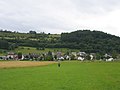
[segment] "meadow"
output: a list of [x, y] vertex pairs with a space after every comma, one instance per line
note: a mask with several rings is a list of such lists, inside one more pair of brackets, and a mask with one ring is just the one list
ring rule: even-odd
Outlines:
[[54, 64], [47, 65], [43, 66], [18, 68], [8, 68], [0, 69], [0, 90], [120, 90], [120, 62], [83, 62], [75, 61], [72, 61], [68, 62], [61, 62], [61, 67], [58, 67], [56, 63]]
[[55, 52], [60, 52], [64, 53], [69, 52], [79, 52], [79, 50], [75, 49], [61, 48], [46, 48], [43, 50], [37, 50], [37, 49], [33, 47], [28, 47], [20, 46], [14, 50], [9, 50], [9, 51], [1, 49], [0, 50], [0, 56], [4, 56], [7, 55], [7, 52], [15, 52], [16, 53], [21, 52], [23, 54], [36, 53], [37, 54], [48, 53], [49, 51], [53, 52], [57, 53]]
[[71, 49], [63, 48], [45, 48], [45, 50], [37, 50], [36, 48], [32, 47], [27, 47], [21, 46], [17, 48], [12, 52], [22, 52], [24, 54], [35, 53], [39, 53], [37, 54], [42, 53], [46, 53], [50, 51], [53, 52], [61, 52], [65, 53], [69, 51], [70, 52], [76, 52], [74, 51], [78, 52], [80, 50], [75, 49]]

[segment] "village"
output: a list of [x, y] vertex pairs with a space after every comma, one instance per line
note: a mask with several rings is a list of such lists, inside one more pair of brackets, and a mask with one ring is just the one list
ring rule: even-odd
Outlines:
[[108, 54], [104, 54], [103, 56], [99, 56], [99, 60], [97, 57], [95, 53], [92, 53], [88, 54], [84, 52], [72, 52], [68, 53], [70, 52], [65, 53], [61, 52], [55, 52], [57, 53], [53, 52], [49, 51], [50, 52], [38, 54], [36, 53], [31, 53], [25, 54], [19, 53], [17, 54], [13, 52], [8, 52], [7, 55], [3, 56], [0, 56], [0, 60], [12, 60], [27, 61], [53, 61], [62, 60], [60, 61], [69, 60], [75, 60], [84, 61], [88, 60], [91, 61], [95, 60], [104, 61], [113, 61], [118, 59], [112, 57], [112, 56]]

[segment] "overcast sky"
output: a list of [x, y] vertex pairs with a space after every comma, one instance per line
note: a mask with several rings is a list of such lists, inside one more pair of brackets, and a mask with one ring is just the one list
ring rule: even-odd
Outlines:
[[25, 32], [29, 32], [29, 30], [34, 30], [38, 32], [55, 33], [68, 32], [85, 29], [96, 30], [106, 32], [115, 35], [120, 36], [120, 0], [0, 0], [0, 29], [5, 29], [14, 31]]

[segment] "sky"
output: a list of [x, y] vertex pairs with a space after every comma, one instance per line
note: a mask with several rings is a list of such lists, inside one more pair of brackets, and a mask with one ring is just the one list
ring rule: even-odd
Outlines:
[[39, 32], [51, 33], [55, 34], [65, 32], [70, 32], [78, 30], [86, 30], [84, 29], [93, 30], [103, 31], [103, 32], [118, 36], [120, 36], [120, 0], [0, 0], [0, 29], [5, 29], [13, 31], [24, 32], [28, 32], [31, 30]]

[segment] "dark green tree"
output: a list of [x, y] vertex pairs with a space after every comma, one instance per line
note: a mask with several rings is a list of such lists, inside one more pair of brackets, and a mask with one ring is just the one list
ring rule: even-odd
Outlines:
[[46, 56], [45, 60], [49, 61], [53, 61], [53, 58], [52, 53], [53, 52], [49, 51]]
[[22, 52], [18, 52], [18, 59], [22, 59]]

